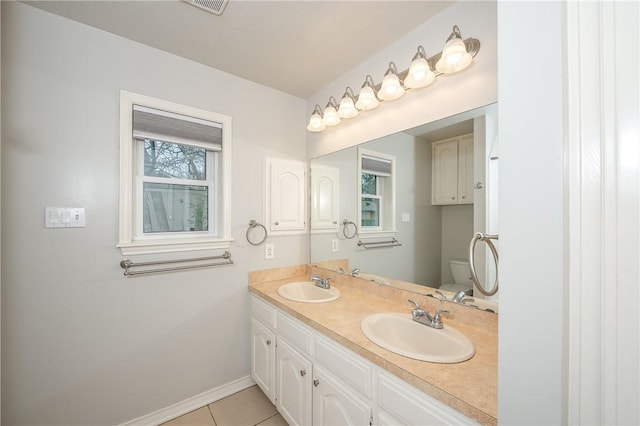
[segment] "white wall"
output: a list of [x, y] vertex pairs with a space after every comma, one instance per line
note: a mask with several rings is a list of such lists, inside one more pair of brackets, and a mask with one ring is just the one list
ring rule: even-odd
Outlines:
[[565, 204], [563, 142], [564, 134], [563, 119], [564, 72], [563, 63], [563, 4], [559, 2], [498, 2], [499, 84], [500, 193], [499, 208], [500, 249], [499, 382], [498, 418], [502, 424], [558, 425], [567, 423], [566, 374], [567, 311], [566, 286]]
[[455, 283], [450, 269], [449, 260], [454, 258], [461, 259], [468, 259], [469, 242], [474, 232], [474, 204], [459, 205], [442, 206], [442, 239], [441, 280], [440, 284]]
[[[250, 374], [246, 279], [247, 271], [306, 262], [306, 236], [276, 237], [276, 260], [263, 261], [263, 246], [251, 247], [244, 238], [249, 219], [262, 219], [262, 171], [265, 154], [304, 160], [306, 154], [304, 128], [292, 124], [305, 122], [305, 101], [218, 71], [18, 3], [2, 1], [2, 229], [2, 424], [115, 424], [141, 416]], [[118, 265], [122, 257], [116, 246], [118, 233], [118, 127], [119, 91], [123, 89], [233, 116], [233, 235], [236, 240], [230, 248], [235, 266], [127, 279]], [[88, 214], [86, 229], [44, 229], [44, 206], [83, 206]]]

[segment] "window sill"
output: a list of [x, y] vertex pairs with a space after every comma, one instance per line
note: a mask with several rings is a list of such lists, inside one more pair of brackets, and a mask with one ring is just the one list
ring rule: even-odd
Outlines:
[[197, 239], [186, 240], [179, 240], [181, 241], [169, 240], [137, 241], [133, 242], [121, 243], [116, 246], [121, 249], [122, 255], [126, 256], [131, 255], [182, 252], [204, 250], [220, 250], [229, 248], [233, 239], [219, 239], [211, 240]]

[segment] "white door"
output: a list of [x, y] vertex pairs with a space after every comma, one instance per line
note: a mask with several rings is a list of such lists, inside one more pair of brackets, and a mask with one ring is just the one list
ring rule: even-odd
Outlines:
[[320, 425], [343, 426], [350, 425], [366, 425], [371, 423], [371, 409], [369, 404], [352, 392], [347, 389], [346, 385], [341, 383], [336, 379], [332, 379], [330, 375], [319, 366], [315, 364], [314, 368], [313, 395], [313, 425]]
[[275, 349], [276, 345], [275, 334], [260, 322], [252, 318], [251, 335], [251, 374], [253, 379], [258, 385], [269, 399], [274, 403], [275, 393]]
[[339, 178], [340, 172], [338, 168], [333, 167], [312, 165], [311, 168], [311, 229], [316, 230], [325, 229], [330, 230], [334, 230], [338, 228], [339, 205]]
[[448, 141], [438, 142], [432, 144], [432, 160], [433, 164], [432, 173], [432, 204], [436, 205], [445, 204], [457, 204], [458, 200], [457, 195], [457, 189], [458, 174], [457, 170], [458, 164], [458, 144], [457, 140], [452, 140]]
[[312, 401], [311, 397], [312, 387], [312, 364], [294, 348], [283, 339], [279, 339], [276, 349], [276, 405], [277, 409], [290, 426], [297, 425], [302, 425], [306, 426], [311, 424], [312, 414], [311, 408]]
[[469, 204], [473, 203], [474, 187], [474, 143], [473, 134], [459, 139], [458, 146], [458, 187], [457, 191], [458, 199], [458, 203], [463, 204]]
[[267, 179], [266, 210], [269, 215], [267, 220], [269, 231], [305, 231], [305, 162], [272, 159], [267, 159]]

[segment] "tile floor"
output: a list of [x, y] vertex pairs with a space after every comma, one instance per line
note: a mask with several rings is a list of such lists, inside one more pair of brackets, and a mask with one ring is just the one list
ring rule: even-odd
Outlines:
[[289, 426], [278, 412], [275, 407], [258, 387], [255, 385], [244, 390], [186, 414], [165, 423], [161, 426], [280, 426]]

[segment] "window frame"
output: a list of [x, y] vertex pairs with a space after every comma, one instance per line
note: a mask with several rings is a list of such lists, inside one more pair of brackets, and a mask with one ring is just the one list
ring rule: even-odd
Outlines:
[[[160, 253], [218, 249], [228, 249], [233, 239], [231, 235], [231, 177], [232, 151], [232, 120], [229, 116], [121, 90], [120, 97], [120, 159], [119, 182], [119, 241], [117, 245], [121, 250], [123, 255]], [[142, 230], [142, 184], [144, 172], [144, 158], [140, 158], [144, 144], [133, 137], [133, 105], [137, 105], [216, 122], [222, 125], [222, 151], [215, 153], [207, 149], [206, 160], [208, 167], [217, 161], [217, 167], [210, 183], [213, 192], [208, 195], [209, 209], [216, 201], [218, 205], [213, 211], [209, 210], [208, 231], [194, 231], [182, 233], [170, 233], [144, 234]], [[191, 185], [202, 186], [202, 181], [189, 181]], [[208, 148], [206, 143], [193, 144], [180, 143]], [[180, 183], [178, 179], [171, 183]]]
[[[395, 196], [396, 192], [396, 159], [394, 155], [384, 153], [360, 148], [358, 148], [357, 155], [357, 178], [358, 185], [357, 189], [358, 201], [357, 215], [358, 231], [358, 235], [363, 238], [393, 237], [397, 234], [396, 225], [396, 200]], [[362, 192], [362, 172], [363, 174], [362, 161], [362, 157], [377, 158], [391, 162], [391, 171], [389, 175], [380, 174], [363, 171], [366, 173], [377, 175], [376, 182], [376, 194], [366, 194]], [[363, 198], [371, 198], [379, 200], [379, 226], [362, 226], [362, 204]], [[385, 183], [381, 178], [388, 179]]]

